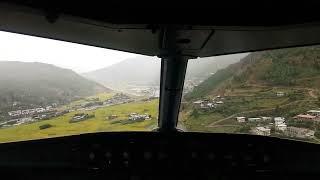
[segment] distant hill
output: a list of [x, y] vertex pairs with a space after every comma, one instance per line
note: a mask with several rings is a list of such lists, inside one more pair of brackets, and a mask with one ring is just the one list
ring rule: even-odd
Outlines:
[[[320, 88], [320, 69], [320, 46], [312, 46], [314, 47], [292, 48], [278, 50], [266, 51], [252, 53], [245, 57], [240, 62], [231, 65], [226, 68], [220, 70], [202, 83], [186, 96], [187, 99], [193, 99], [203, 97], [215, 93], [222, 93], [228, 89], [233, 89], [241, 86], [252, 85], [275, 86], [295, 86], [315, 88]], [[307, 80], [313, 78], [312, 82]]]
[[160, 64], [160, 60], [156, 58], [152, 57], [146, 57], [142, 56], [125, 60], [111, 66], [94, 71], [87, 73], [83, 74], [84, 77], [105, 85], [108, 87], [118, 89], [124, 86], [129, 84], [138, 85], [155, 85], [159, 84]]
[[69, 69], [63, 69], [52, 65], [40, 63], [10, 62], [3, 61], [0, 64], [0, 110], [11, 109], [14, 103], [21, 106], [40, 105], [44, 105], [52, 103], [65, 103], [77, 98], [95, 94], [100, 92], [111, 91], [98, 83], [86, 79]]
[[[87, 78], [115, 89], [120, 89], [124, 86], [131, 85], [144, 85], [148, 86], [159, 85], [160, 73], [161, 62], [159, 58], [144, 56], [139, 56], [139, 57], [128, 59], [114, 65], [94, 71], [83, 74], [83, 76]], [[225, 56], [205, 58], [190, 60], [188, 66], [186, 77], [187, 80], [191, 79], [204, 80], [219, 69], [223, 68], [231, 64], [239, 61], [245, 55], [240, 54], [235, 56]]]

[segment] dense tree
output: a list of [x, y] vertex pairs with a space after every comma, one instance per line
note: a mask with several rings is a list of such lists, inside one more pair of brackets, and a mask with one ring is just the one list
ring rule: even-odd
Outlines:
[[197, 109], [193, 109], [192, 114], [191, 112], [191, 116], [195, 117], [193, 118], [198, 118], [200, 114], [199, 113]]
[[44, 125], [40, 125], [39, 128], [40, 130], [47, 129], [53, 126], [50, 124], [42, 124]]
[[251, 127], [247, 125], [245, 125], [241, 127], [238, 131], [240, 133], [249, 133], [251, 129]]

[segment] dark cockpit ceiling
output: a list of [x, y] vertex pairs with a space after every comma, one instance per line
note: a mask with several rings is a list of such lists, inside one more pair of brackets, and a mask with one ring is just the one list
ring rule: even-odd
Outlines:
[[[165, 33], [163, 28], [175, 24], [177, 46], [181, 54], [191, 57], [202, 57], [235, 53], [287, 47], [311, 45], [320, 43], [320, 16], [311, 10], [306, 13], [294, 14], [299, 9], [290, 9], [289, 13], [277, 11], [274, 6], [265, 7], [261, 3], [260, 8], [242, 8], [234, 6], [220, 9], [216, 8], [197, 10], [191, 8], [179, 9], [142, 9], [114, 8], [97, 4], [91, 7], [92, 2], [87, 6], [52, 3], [41, 1], [0, 1], [0, 30], [20, 33], [66, 41], [129, 52], [153, 56], [162, 56], [163, 52], [163, 37]], [[231, 17], [222, 15], [222, 13], [233, 12]], [[301, 4], [299, 13], [303, 9]]]

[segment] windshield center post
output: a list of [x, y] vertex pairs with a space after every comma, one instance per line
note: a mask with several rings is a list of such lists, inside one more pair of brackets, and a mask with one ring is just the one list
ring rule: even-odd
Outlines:
[[159, 119], [158, 123], [159, 127], [158, 131], [165, 132], [170, 131], [168, 132], [176, 131], [177, 124], [184, 83], [187, 66], [188, 61], [189, 57], [182, 54], [179, 45], [178, 35], [177, 31], [177, 27], [169, 26], [165, 26], [162, 30], [162, 42], [161, 46], [162, 54], [158, 57], [161, 57], [160, 97], [159, 110]]

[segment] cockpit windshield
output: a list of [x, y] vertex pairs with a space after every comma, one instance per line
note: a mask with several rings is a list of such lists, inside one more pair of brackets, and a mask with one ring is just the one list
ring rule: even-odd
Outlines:
[[199, 67], [198, 74], [193, 74], [192, 68], [188, 67], [187, 74], [191, 75], [192, 79], [186, 79], [184, 89], [184, 97], [182, 101], [180, 117], [180, 126], [184, 128], [188, 131], [222, 133], [241, 133], [292, 139], [318, 143], [320, 136], [320, 99], [319, 95], [320, 73], [320, 46], [311, 46], [307, 47], [301, 47], [262, 51], [242, 54], [237, 54], [190, 60], [189, 64], [202, 63], [206, 65]]
[[[53, 40], [5, 32], [0, 32], [0, 46], [2, 50], [0, 54], [0, 142], [5, 142], [47, 138], [88, 133], [118, 131], [151, 131], [157, 128], [160, 91], [160, 74], [161, 62], [160, 58], [139, 55], [100, 48]], [[310, 142], [318, 142], [320, 137], [320, 46], [309, 46], [247, 53], [235, 54], [189, 60], [180, 110], [178, 128], [184, 131], [222, 133], [241, 133], [302, 140]]]
[[160, 60], [156, 58], [83, 45], [35, 37], [5, 32], [0, 32], [0, 45], [1, 49], [0, 58], [0, 142], [4, 142], [46, 138], [87, 133], [117, 131], [150, 131], [157, 127], [159, 88]]

